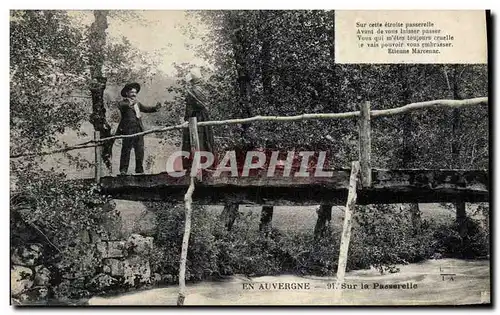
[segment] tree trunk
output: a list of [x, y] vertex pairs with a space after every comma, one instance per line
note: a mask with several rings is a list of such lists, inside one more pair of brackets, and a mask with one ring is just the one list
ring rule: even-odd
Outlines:
[[315, 239], [318, 239], [324, 236], [326, 231], [327, 222], [330, 222], [332, 218], [332, 205], [320, 205], [319, 209], [317, 211], [317, 215], [318, 213], [317, 221], [314, 230], [314, 235]]
[[[89, 37], [90, 53], [89, 59], [90, 65], [91, 79], [90, 90], [92, 97], [92, 113], [90, 117], [90, 121], [93, 125], [95, 130], [100, 132], [100, 139], [111, 137], [111, 127], [106, 120], [106, 110], [104, 106], [104, 101], [103, 97], [107, 79], [103, 75], [102, 70], [104, 62], [104, 54], [106, 42], [106, 30], [108, 26], [107, 19], [108, 11], [104, 10], [94, 10], [95, 21], [91, 24]], [[111, 160], [113, 140], [104, 143], [101, 152], [101, 156], [106, 166], [111, 172], [112, 168]]]
[[[459, 109], [453, 109], [451, 114], [452, 126], [452, 145], [451, 143], [452, 168], [457, 168], [461, 169], [462, 165], [460, 157], [460, 148], [459, 135], [461, 128], [462, 123], [460, 111]], [[459, 235], [463, 238], [467, 234], [466, 227], [466, 206], [465, 202], [455, 202], [456, 214], [456, 223], [457, 221]], [[459, 80], [460, 80], [458, 73], [460, 68], [454, 66], [454, 70], [453, 91], [453, 100], [460, 100], [464, 99], [460, 92]]]
[[260, 233], [266, 237], [270, 235], [272, 227], [273, 206], [263, 206], [262, 209], [259, 229]]
[[[412, 137], [412, 133], [415, 129], [415, 124], [412, 118], [412, 115], [407, 114], [402, 116], [403, 136], [403, 145], [401, 157], [401, 168], [409, 168], [414, 167], [416, 156], [415, 147], [411, 138]], [[403, 65], [401, 73], [403, 76], [403, 103], [411, 103], [411, 98], [412, 94], [410, 88], [410, 72], [407, 65]], [[418, 234], [421, 226], [421, 214], [418, 203], [408, 204], [408, 205], [414, 234]]]
[[333, 85], [331, 89], [331, 95], [330, 99], [331, 105], [329, 106], [333, 112], [339, 112], [339, 105], [337, 101], [337, 93], [341, 93], [340, 92], [341, 85], [337, 77], [336, 68], [337, 66], [335, 62], [335, 12], [336, 11], [332, 10], [327, 14], [330, 19], [331, 26], [328, 32], [328, 37], [330, 45], [329, 49], [330, 59], [329, 67], [331, 79], [331, 84]]
[[[239, 106], [235, 113], [237, 117], [243, 118], [252, 116], [252, 112], [250, 106], [250, 91], [251, 91], [248, 59], [248, 55], [250, 47], [250, 44], [246, 35], [243, 30], [244, 24], [238, 11], [230, 11], [229, 14], [230, 21], [233, 32], [231, 38], [231, 42], [233, 50], [237, 76], [237, 83], [239, 95]], [[247, 138], [247, 131], [250, 125], [248, 124], [242, 124], [242, 137]]]

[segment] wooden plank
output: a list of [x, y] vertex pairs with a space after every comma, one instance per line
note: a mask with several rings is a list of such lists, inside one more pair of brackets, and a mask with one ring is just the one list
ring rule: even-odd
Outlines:
[[[320, 204], [345, 205], [350, 173], [348, 169], [332, 170], [332, 177], [324, 178], [302, 177], [239, 177], [214, 178], [209, 174], [204, 174], [203, 182], [197, 184], [194, 197], [196, 202], [202, 204], [225, 204], [231, 202], [242, 204], [281, 205], [316, 205]], [[406, 169], [396, 170], [372, 169], [372, 184], [370, 188], [365, 188], [358, 191], [358, 204], [395, 203], [409, 203], [454, 202], [458, 201], [469, 202], [489, 202], [489, 172], [485, 170], [422, 170]], [[182, 202], [189, 185], [189, 177], [173, 178], [166, 173], [159, 174], [133, 175], [101, 178], [102, 192], [119, 199], [138, 200], [165, 200]], [[88, 182], [95, 182], [92, 177]]]
[[370, 112], [370, 103], [371, 102], [367, 101], [360, 104], [360, 116], [358, 120], [359, 128], [359, 159], [361, 170], [361, 182], [363, 187], [370, 187], [372, 179], [371, 168], [371, 135]]
[[[101, 180], [102, 168], [101, 164], [102, 166], [101, 146], [96, 146], [94, 151], [95, 153], [95, 173], [94, 171], [95, 182], [99, 184]], [[98, 131], [94, 131], [94, 140], [98, 141], [100, 138], [100, 132]]]
[[352, 164], [347, 201], [345, 209], [344, 218], [343, 228], [341, 237], [341, 241], [339, 255], [336, 284], [336, 292], [343, 292], [340, 288], [344, 280], [348, 254], [349, 244], [351, 235], [352, 225], [352, 217], [354, 213], [356, 204], [357, 194], [357, 189], [358, 175], [360, 171], [360, 163], [356, 161], [351, 163]]
[[[190, 138], [191, 150], [191, 154], [194, 154], [194, 152], [199, 152], [200, 150], [200, 144], [198, 131], [197, 126], [197, 118], [195, 117], [190, 117], [188, 122]], [[202, 172], [200, 171], [198, 172], [197, 173], [196, 177], [200, 182], [202, 179]], [[198, 162], [194, 160], [193, 161], [193, 165], [197, 170], [198, 168]]]

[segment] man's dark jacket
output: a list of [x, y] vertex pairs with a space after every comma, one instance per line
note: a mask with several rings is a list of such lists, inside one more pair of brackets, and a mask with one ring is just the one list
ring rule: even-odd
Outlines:
[[[137, 118], [136, 113], [133, 106], [128, 99], [124, 99], [118, 103], [118, 107], [120, 111], [121, 115], [121, 120], [119, 124], [115, 135], [133, 134], [139, 132], [145, 131], [141, 118]], [[140, 111], [147, 113], [155, 112], [159, 109], [155, 106], [146, 106], [139, 102], [138, 101]]]

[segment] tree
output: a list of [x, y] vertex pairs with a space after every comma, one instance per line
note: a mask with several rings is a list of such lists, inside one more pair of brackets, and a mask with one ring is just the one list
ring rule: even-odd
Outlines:
[[[90, 51], [87, 28], [73, 25], [69, 16], [63, 11], [47, 11], [29, 10], [25, 11], [11, 11], [10, 32], [10, 90], [11, 154], [30, 152], [35, 153], [59, 147], [63, 144], [59, 135], [69, 130], [78, 130], [83, 122], [89, 121], [88, 113], [92, 107], [89, 98], [81, 97], [84, 91], [88, 91], [92, 70], [94, 78], [99, 77], [99, 71], [89, 59]], [[84, 277], [93, 273], [100, 262], [94, 259], [94, 245], [82, 238], [82, 233], [98, 236], [106, 232], [102, 225], [117, 217], [107, 196], [101, 195], [97, 186], [74, 183], [68, 185], [66, 174], [62, 170], [45, 166], [46, 157], [30, 157], [10, 160], [11, 178], [11, 246], [16, 247], [28, 242], [39, 242], [45, 245], [45, 262], [53, 272], [55, 281], [69, 271], [78, 273]], [[66, 153], [65, 158], [69, 159], [71, 167], [78, 169], [82, 161]], [[118, 68], [134, 69], [130, 65], [134, 60], [129, 60]], [[83, 287], [67, 294], [86, 293]], [[102, 114], [106, 104], [101, 102], [97, 111]], [[122, 52], [118, 51], [114, 55], [117, 59]], [[113, 67], [113, 63], [109, 61], [108, 66]]]

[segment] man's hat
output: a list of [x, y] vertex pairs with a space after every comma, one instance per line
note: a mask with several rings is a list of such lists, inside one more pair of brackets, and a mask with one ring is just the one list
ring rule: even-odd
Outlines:
[[140, 84], [135, 82], [133, 83], [129, 83], [125, 85], [121, 91], [121, 95], [122, 97], [126, 97], [127, 96], [126, 93], [130, 90], [135, 88], [138, 93], [140, 90]]

